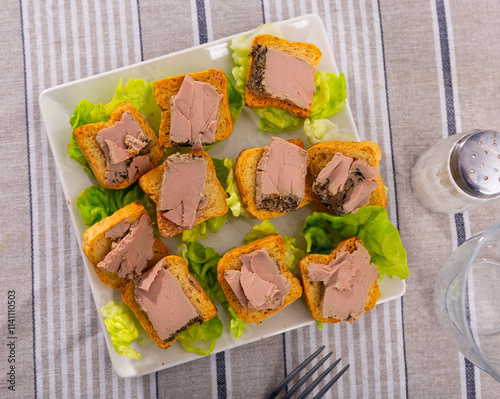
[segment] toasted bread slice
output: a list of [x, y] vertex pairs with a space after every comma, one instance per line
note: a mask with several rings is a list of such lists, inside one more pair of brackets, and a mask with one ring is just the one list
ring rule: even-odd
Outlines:
[[107, 172], [106, 157], [104, 153], [96, 140], [97, 134], [103, 129], [111, 126], [121, 120], [122, 115], [128, 110], [139, 124], [143, 130], [152, 141], [152, 146], [150, 151], [147, 155], [151, 158], [150, 169], [156, 167], [163, 154], [158, 138], [146, 120], [133, 104], [127, 102], [123, 102], [114, 109], [109, 116], [107, 122], [102, 122], [83, 125], [74, 130], [74, 136], [80, 148], [95, 176], [99, 184], [104, 187], [112, 189], [120, 189], [128, 187], [140, 178], [139, 174], [136, 174], [132, 182], [126, 177], [120, 184], [107, 184], [105, 177], [105, 173]]
[[[192, 154], [204, 156], [208, 161], [204, 195], [208, 198], [208, 202], [204, 208], [198, 211], [195, 226], [210, 218], [222, 216], [228, 212], [228, 206], [226, 202], [227, 196], [224, 189], [217, 178], [215, 169], [212, 159], [205, 151], [199, 150], [193, 150]], [[167, 167], [166, 162], [144, 175], [139, 181], [140, 186], [149, 197], [157, 204], [158, 204], [165, 167]], [[165, 218], [161, 212], [157, 211], [158, 223], [159, 230], [162, 237], [169, 238], [188, 229], [178, 225]]]
[[[244, 322], [253, 322], [260, 323], [265, 319], [292, 303], [302, 295], [302, 288], [298, 279], [294, 277], [292, 273], [288, 271], [285, 265], [285, 242], [282, 236], [276, 235], [271, 235], [239, 247], [235, 248], [225, 253], [218, 263], [217, 268], [217, 277], [223, 291], [231, 307]], [[277, 309], [255, 310], [257, 309], [246, 309], [242, 306], [224, 277], [225, 270], [241, 270], [243, 264], [239, 257], [242, 254], [248, 254], [265, 247], [270, 255], [278, 262], [281, 272], [291, 284], [291, 285], [282, 307]]]
[[[310, 263], [323, 264], [328, 264], [331, 260], [336, 258], [337, 254], [343, 247], [349, 252], [353, 252], [356, 248], [356, 242], [361, 242], [358, 237], [352, 237], [340, 243], [329, 255], [310, 254], [306, 256], [299, 261], [299, 273], [302, 283], [304, 291], [304, 297], [308, 308], [313, 318], [319, 321], [327, 323], [336, 323], [344, 321], [330, 317], [327, 318], [323, 317], [321, 309], [321, 300], [325, 289], [322, 281], [310, 281], [308, 278], [308, 267]], [[373, 309], [381, 294], [376, 280], [370, 287], [365, 303], [364, 311], [367, 312]]]
[[[118, 210], [110, 216], [95, 224], [84, 232], [82, 247], [84, 252], [87, 256], [92, 264], [99, 278], [105, 285], [118, 290], [123, 288], [130, 280], [119, 277], [117, 273], [114, 273], [98, 268], [97, 264], [102, 261], [111, 249], [112, 240], [105, 237], [105, 233], [110, 229], [122, 221], [127, 220], [132, 223], [143, 215], [146, 214], [150, 223], [152, 223], [145, 209], [139, 202], [134, 202]], [[162, 258], [168, 254], [169, 250], [159, 239], [155, 238], [153, 249], [154, 257], [149, 260], [145, 272], [152, 267]]]
[[[218, 107], [219, 115], [215, 138], [216, 141], [227, 139], [231, 134], [233, 127], [232, 117], [229, 108], [228, 86], [227, 79], [223, 72], [217, 69], [210, 69], [206, 71], [189, 74], [194, 80], [211, 84], [216, 88], [218, 93], [223, 95]], [[161, 110], [161, 121], [159, 133], [159, 138], [160, 144], [164, 147], [176, 147], [175, 143], [172, 143], [170, 139], [170, 127], [171, 123], [170, 106], [170, 98], [178, 93], [186, 75], [178, 75], [180, 76], [170, 77], [157, 81], [153, 83], [153, 90], [156, 101]]]
[[[368, 141], [355, 142], [345, 141], [334, 141], [330, 142], [321, 142], [316, 144], [308, 149], [309, 161], [308, 169], [311, 186], [320, 172], [332, 159], [336, 153], [340, 153], [351, 158], [364, 160], [369, 165], [378, 169], [382, 156], [380, 148], [376, 143]], [[369, 205], [386, 207], [387, 203], [386, 192], [382, 178], [378, 172], [376, 181], [380, 184], [371, 194]], [[316, 197], [316, 211], [321, 212], [333, 213], [327, 207], [320, 202], [319, 198]]]
[[[286, 214], [286, 212], [262, 210], [257, 208], [256, 197], [256, 174], [259, 161], [264, 151], [264, 147], [247, 149], [242, 150], [236, 160], [235, 171], [235, 177], [241, 197], [247, 211], [251, 216], [261, 220], [269, 219]], [[302, 207], [313, 201], [314, 197], [312, 191], [309, 181], [306, 178], [305, 191], [304, 196], [297, 209]], [[287, 140], [303, 149], [304, 145], [302, 140]]]
[[[185, 293], [200, 315], [200, 319], [196, 322], [189, 325], [185, 326], [184, 330], [192, 325], [201, 323], [215, 317], [217, 313], [217, 309], [204, 291], [194, 278], [189, 273], [186, 263], [182, 257], [175, 255], [164, 257], [166, 263], [164, 267], [168, 269], [179, 281]], [[175, 335], [163, 341], [158, 335], [149, 319], [147, 314], [144, 312], [135, 298], [135, 283], [141, 276], [129, 282], [122, 291], [122, 299], [130, 308], [134, 313], [145, 330], [160, 348], [166, 349], [172, 345], [182, 331], [178, 331]]]
[[[266, 34], [267, 35], [259, 35], [255, 37], [252, 43], [252, 47], [260, 44], [269, 48], [273, 48], [303, 59], [310, 63], [315, 69], [320, 61], [322, 54], [320, 50], [313, 44], [301, 42], [292, 42]], [[251, 108], [265, 108], [272, 106], [276, 108], [285, 110], [291, 114], [303, 119], [310, 116], [312, 106], [308, 109], [301, 108], [286, 101], [269, 97], [259, 96], [251, 92], [247, 88], [245, 92], [245, 105]], [[251, 56], [247, 78], [247, 82], [251, 74], [254, 57]]]

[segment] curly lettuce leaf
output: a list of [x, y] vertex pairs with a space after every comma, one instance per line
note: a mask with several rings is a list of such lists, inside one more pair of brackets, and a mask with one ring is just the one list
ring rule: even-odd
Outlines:
[[235, 217], [239, 217], [240, 215], [249, 216], [243, 204], [239, 191], [235, 177], [234, 170], [234, 165], [235, 163], [233, 159], [224, 157], [223, 164], [227, 172], [226, 183], [224, 186], [225, 190], [229, 197], [226, 200], [230, 210]]
[[355, 141], [355, 137], [350, 133], [340, 130], [338, 126], [334, 123], [327, 119], [319, 119], [311, 121], [308, 119], [305, 121], [303, 126], [304, 132], [308, 139], [311, 145], [317, 144], [317, 143], [325, 141]]
[[307, 241], [307, 253], [328, 253], [337, 246], [343, 240], [355, 236], [359, 237], [371, 256], [371, 262], [375, 264], [382, 276], [386, 274], [404, 279], [408, 278], [409, 272], [407, 264], [406, 252], [401, 242], [398, 230], [389, 220], [385, 208], [376, 206], [366, 206], [361, 208], [357, 212], [342, 216], [336, 216], [325, 213], [314, 213], [306, 218], [305, 225], [301, 232]]
[[317, 71], [314, 77], [314, 82], [316, 86], [316, 90], [313, 96], [313, 100], [311, 112], [309, 119], [325, 119], [341, 111], [346, 102], [347, 95], [346, 86], [345, 75], [342, 73], [338, 76], [332, 73], [323, 71]]
[[113, 346], [119, 355], [128, 357], [132, 359], [140, 359], [141, 355], [135, 351], [134, 351], [130, 342], [137, 340], [139, 336], [139, 332], [134, 321], [134, 316], [128, 307], [123, 303], [115, 301], [110, 301], [99, 310], [104, 320], [107, 331], [110, 333]]
[[96, 223], [111, 215], [118, 210], [133, 202], [139, 201], [145, 208], [153, 222], [153, 227], [157, 233], [156, 220], [156, 209], [154, 204], [137, 183], [121, 190], [114, 190], [105, 188], [98, 185], [90, 186], [83, 190], [76, 200], [76, 204], [82, 216], [84, 222], [87, 227], [90, 227]]
[[[88, 124], [107, 121], [109, 114], [122, 102], [126, 101], [130, 102], [141, 112], [147, 104], [152, 109], [147, 109], [151, 115], [155, 106], [151, 103], [152, 94], [152, 87], [145, 80], [139, 79], [130, 79], [124, 87], [122, 87], [122, 80], [120, 79], [112, 99], [108, 104], [104, 105], [100, 103], [96, 105], [90, 101], [85, 99], [81, 100], [76, 106], [73, 114], [70, 118], [69, 122], [72, 128], [72, 132], [80, 126]], [[68, 154], [70, 158], [74, 160], [84, 168], [85, 172], [94, 178], [94, 175], [91, 170], [72, 134], [68, 148]], [[159, 107], [157, 106], [156, 114], [158, 114]]]
[[[215, 317], [198, 325], [195, 325], [189, 328], [178, 336], [178, 339], [185, 350], [196, 353], [203, 356], [207, 356], [211, 354], [215, 346], [217, 340], [222, 335], [223, 327], [223, 323], [217, 315]], [[205, 348], [195, 345], [202, 340], [208, 343], [203, 346], [209, 346]]]
[[241, 112], [243, 107], [244, 101], [242, 94], [237, 90], [230, 78], [226, 74], [226, 78], [228, 82], [228, 97], [229, 107], [232, 119], [233, 125], [235, 124]]

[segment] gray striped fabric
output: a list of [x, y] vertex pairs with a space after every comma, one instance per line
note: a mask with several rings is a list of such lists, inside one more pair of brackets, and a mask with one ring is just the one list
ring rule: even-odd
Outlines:
[[[443, 137], [480, 126], [500, 130], [500, 2], [492, 1], [477, 2], [440, 0], [395, 2], [381, 0], [337, 1], [250, 0], [246, 1], [200, 0], [179, 1], [167, 0], [22, 0], [2, 3], [0, 45], [1, 80], [0, 107], [2, 118], [0, 194], [2, 209], [0, 216], [0, 309], [5, 316], [0, 319], [0, 397], [205, 398], [260, 398], [321, 344], [351, 368], [326, 397], [365, 398], [434, 397], [479, 398], [499, 398], [500, 385], [473, 365], [446, 341], [435, 321], [431, 294], [438, 271], [449, 253], [465, 239], [499, 221], [500, 204], [496, 203], [458, 215], [435, 215], [423, 209], [412, 193], [409, 178], [412, 165], [424, 150]], [[379, 306], [353, 325], [326, 325], [321, 332], [313, 325], [140, 378], [120, 380], [112, 369], [80, 254], [38, 108], [38, 93], [49, 87], [252, 29], [264, 22], [277, 21], [310, 13], [321, 15], [339, 68], [347, 76], [349, 101], [361, 138], [378, 142], [384, 155], [380, 170], [389, 189], [388, 213], [398, 227], [407, 250], [410, 273], [405, 297]], [[7, 292], [15, 290], [16, 304], [15, 392], [8, 390]]]

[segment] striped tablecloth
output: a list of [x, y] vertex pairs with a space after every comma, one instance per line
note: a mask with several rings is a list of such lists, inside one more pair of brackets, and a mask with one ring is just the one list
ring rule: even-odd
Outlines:
[[[457, 245], [500, 219], [500, 202], [461, 214], [440, 216], [426, 211], [413, 195], [409, 179], [411, 169], [419, 154], [441, 138], [474, 128], [500, 129], [500, 2], [496, 1], [355, 1], [255, 0], [239, 1], [205, 0], [178, 1], [170, 0], [8, 0], [1, 2], [0, 45], [1, 118], [0, 229], [0, 397], [78, 397], [259, 398], [270, 392], [271, 388], [321, 343], [352, 366], [331, 392], [331, 397], [370, 398], [410, 397], [415, 398], [500, 398], [500, 385], [469, 362], [448, 343], [436, 323], [432, 300], [433, 285], [443, 261]], [[410, 273], [405, 297], [379, 306], [354, 324], [325, 325], [322, 331], [313, 326], [293, 331], [140, 378], [121, 380], [112, 370], [80, 254], [41, 119], [38, 98], [40, 92], [52, 86], [152, 58], [251, 29], [265, 22], [276, 21], [310, 13], [317, 14], [323, 19], [338, 66], [348, 79], [348, 96], [361, 138], [378, 142], [385, 156], [380, 169], [389, 190], [388, 213], [399, 229], [407, 251]], [[15, 346], [9, 340], [8, 297], [15, 293]], [[7, 389], [11, 366], [15, 364], [15, 392]]]

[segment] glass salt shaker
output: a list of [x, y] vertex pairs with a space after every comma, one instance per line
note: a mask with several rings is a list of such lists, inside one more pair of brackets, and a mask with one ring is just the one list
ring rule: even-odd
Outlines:
[[415, 194], [423, 206], [435, 212], [448, 213], [463, 212], [490, 201], [500, 198], [500, 133], [495, 131], [476, 130], [451, 136], [439, 142], [430, 148], [420, 156], [412, 170], [412, 185]]

